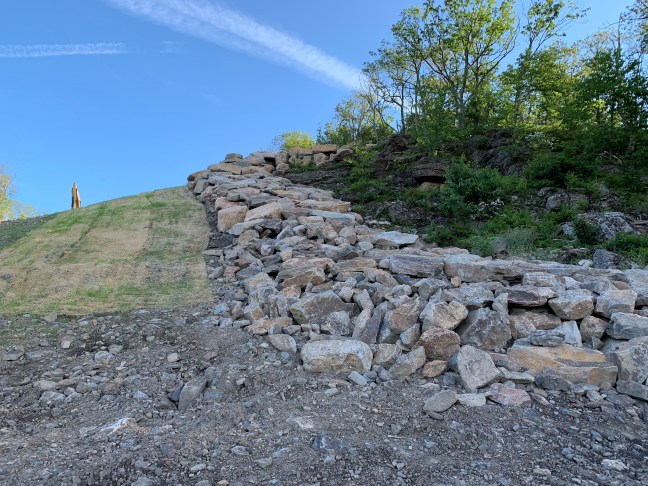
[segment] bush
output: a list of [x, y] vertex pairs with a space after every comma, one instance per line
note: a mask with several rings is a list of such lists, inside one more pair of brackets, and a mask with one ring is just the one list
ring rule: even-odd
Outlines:
[[577, 218], [574, 222], [574, 230], [577, 238], [580, 243], [587, 245], [596, 245], [599, 241], [599, 232], [598, 228], [585, 220]]
[[272, 146], [281, 150], [288, 150], [292, 148], [311, 148], [316, 143], [308, 133], [300, 131], [292, 131], [283, 133], [274, 138]]
[[618, 253], [631, 261], [643, 266], [648, 265], [648, 235], [638, 235], [630, 233], [623, 233], [616, 236], [616, 238], [605, 243], [605, 249]]

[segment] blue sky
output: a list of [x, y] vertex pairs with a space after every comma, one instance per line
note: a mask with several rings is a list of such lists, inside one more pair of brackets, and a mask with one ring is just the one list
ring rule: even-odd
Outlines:
[[[183, 184], [188, 174], [220, 161], [229, 152], [247, 153], [269, 148], [275, 135], [296, 129], [314, 132], [332, 117], [334, 106], [354, 88], [356, 73], [382, 39], [386, 39], [401, 10], [419, 2], [412, 0], [248, 0], [236, 2], [232, 0], [18, 0], [0, 4], [0, 160], [14, 177], [18, 200], [47, 213], [68, 209], [72, 182], [77, 182], [84, 205], [119, 197]], [[630, 0], [583, 0], [579, 4], [592, 8], [587, 20], [571, 28], [573, 38], [582, 36], [616, 20]]]

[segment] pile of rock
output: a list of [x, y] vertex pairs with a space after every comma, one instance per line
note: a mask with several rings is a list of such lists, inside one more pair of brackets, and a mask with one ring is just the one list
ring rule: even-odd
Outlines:
[[189, 189], [215, 213], [218, 235], [211, 240], [219, 242], [208, 250], [210, 273], [220, 289], [228, 289], [214, 311], [221, 326], [237, 326], [257, 335], [267, 335], [270, 344], [286, 355], [299, 353], [305, 371], [343, 373], [358, 384], [408, 378], [419, 370], [426, 379], [452, 373], [463, 385], [466, 395], [434, 397], [425, 407], [432, 415], [455, 401], [479, 405], [486, 397], [503, 404], [522, 404], [532, 397], [542, 401], [543, 389], [578, 391], [597, 397], [599, 391], [616, 387], [618, 392], [648, 401], [648, 270], [605, 270], [547, 262], [483, 258], [458, 248], [436, 248], [422, 243], [417, 235], [376, 229], [364, 224], [362, 217], [350, 211], [350, 203], [335, 199], [329, 191], [296, 185], [271, 173], [285, 169], [287, 153], [257, 152], [246, 158], [229, 154], [225, 161], [189, 176]]
[[[196, 180], [200, 183], [200, 179], [206, 180], [206, 177], [212, 169], [217, 172], [225, 172], [237, 175], [244, 175], [258, 172], [260, 169], [270, 172], [286, 173], [292, 165], [306, 165], [313, 164], [318, 167], [329, 162], [339, 161], [353, 153], [352, 149], [346, 146], [342, 147], [331, 144], [322, 144], [307, 148], [293, 148], [287, 151], [257, 151], [244, 158], [242, 154], [234, 153], [227, 154], [224, 160], [219, 165], [219, 169], [213, 169], [216, 165], [210, 166], [207, 170], [190, 175], [190, 181]], [[200, 194], [201, 190], [195, 193]]]

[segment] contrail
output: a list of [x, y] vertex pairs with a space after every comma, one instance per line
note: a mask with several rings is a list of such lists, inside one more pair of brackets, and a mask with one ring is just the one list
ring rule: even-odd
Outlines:
[[31, 58], [61, 56], [94, 55], [113, 55], [126, 53], [126, 48], [124, 44], [120, 43], [84, 43], [82, 44], [49, 44], [27, 45], [18, 45], [14, 44], [0, 45], [0, 58]]
[[356, 89], [360, 87], [361, 74], [359, 70], [297, 38], [274, 28], [260, 23], [246, 15], [205, 0], [104, 0], [130, 13], [147, 19], [185, 34], [196, 37], [233, 49], [242, 50], [249, 54], [287, 65], [313, 76], [317, 79], [335, 83], [350, 89]]

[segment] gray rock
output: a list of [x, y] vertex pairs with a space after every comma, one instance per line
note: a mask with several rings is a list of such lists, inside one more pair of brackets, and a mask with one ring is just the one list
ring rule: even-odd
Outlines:
[[618, 235], [622, 233], [629, 233], [636, 234], [636, 232], [628, 223], [624, 214], [620, 212], [607, 212], [603, 213], [591, 213], [579, 214], [578, 218], [583, 220], [594, 226], [599, 230], [599, 239], [606, 241], [614, 239]]
[[549, 305], [558, 317], [565, 320], [579, 320], [591, 315], [594, 309], [594, 300], [590, 291], [586, 290], [566, 290], [558, 293], [558, 297], [550, 300]]
[[620, 393], [645, 401], [648, 401], [648, 386], [637, 383], [632, 381], [628, 381], [618, 380], [616, 384], [616, 390]]
[[584, 342], [590, 342], [591, 338], [595, 338], [600, 340], [605, 332], [606, 327], [607, 323], [603, 320], [593, 316], [588, 316], [581, 321], [580, 327], [580, 331], [582, 338]]
[[525, 307], [537, 307], [545, 305], [548, 299], [556, 297], [557, 295], [556, 291], [547, 287], [521, 286], [511, 286], [506, 289], [509, 304], [519, 305]]
[[617, 349], [612, 354], [612, 359], [618, 367], [618, 379], [622, 381], [629, 381], [644, 384], [648, 378], [648, 337], [640, 337], [631, 340], [619, 345]]
[[487, 396], [486, 394], [476, 393], [469, 393], [467, 394], [461, 394], [457, 396], [459, 403], [465, 406], [470, 407], [480, 407], [485, 405]]
[[396, 255], [389, 258], [389, 270], [394, 274], [407, 275], [417, 277], [430, 277], [442, 275], [444, 267], [444, 262], [443, 258], [420, 255]]
[[492, 302], [495, 297], [493, 292], [479, 285], [471, 284], [462, 284], [459, 288], [449, 289], [443, 291], [443, 296], [446, 301], [456, 301], [465, 305], [470, 310], [475, 310], [483, 307]]
[[323, 320], [320, 324], [320, 328], [322, 333], [340, 336], [347, 336], [351, 334], [353, 327], [348, 313], [342, 311], [332, 312], [329, 316], [324, 316]]
[[48, 391], [43, 392], [39, 399], [40, 402], [61, 402], [65, 400], [66, 396], [63, 394], [52, 390], [48, 390]]
[[437, 303], [429, 302], [420, 314], [420, 318], [422, 322], [422, 329], [424, 332], [433, 328], [440, 328], [448, 330], [454, 330], [468, 315], [468, 310], [465, 305], [454, 301], [449, 303]]
[[483, 308], [473, 311], [471, 311], [468, 316], [456, 330], [461, 338], [461, 343], [465, 345], [472, 345], [480, 349], [493, 350], [504, 349], [512, 337], [508, 319], [508, 316], [502, 314], [491, 310], [487, 308]]
[[359, 316], [357, 316], [352, 336], [356, 340], [361, 341], [367, 344], [372, 344], [376, 343], [382, 319], [381, 316], [381, 311], [375, 309], [373, 313], [368, 319], [365, 319], [367, 311], [363, 311]]
[[408, 300], [394, 309], [386, 312], [384, 319], [384, 324], [394, 333], [399, 334], [411, 328], [417, 321], [423, 307], [424, 303], [417, 297]]
[[595, 310], [596, 313], [609, 318], [615, 313], [620, 312], [627, 313], [631, 313], [634, 311], [637, 294], [631, 290], [608, 290], [599, 295], [597, 299]]
[[297, 353], [297, 345], [294, 338], [288, 335], [284, 334], [271, 334], [267, 336], [267, 338], [271, 345], [280, 351], [293, 353]]
[[374, 346], [373, 365], [379, 365], [385, 367], [393, 365], [401, 354], [402, 354], [402, 350], [401, 346], [394, 344], [378, 344]]
[[343, 372], [348, 373], [352, 371], [356, 371], [360, 373], [364, 373], [370, 370], [373, 357], [371, 349], [366, 343], [350, 340], [346, 341], [336, 340], [328, 340], [326, 341], [311, 341], [305, 344], [301, 351], [301, 355], [304, 365], [305, 370], [311, 372], [333, 372], [331, 373]]
[[178, 399], [178, 411], [186, 411], [195, 399], [199, 397], [206, 385], [206, 377], [198, 377], [189, 381], [183, 386]]
[[416, 348], [406, 354], [403, 354], [398, 357], [394, 365], [389, 368], [389, 374], [396, 378], [403, 379], [408, 377], [411, 375], [424, 365], [426, 361], [426, 355], [423, 348]]
[[648, 306], [648, 270], [631, 269], [625, 272], [628, 284], [629, 284], [633, 291], [637, 293], [636, 306]]
[[348, 379], [354, 383], [360, 386], [365, 386], [368, 384], [368, 380], [362, 375], [356, 371], [352, 371], [348, 376]]
[[24, 348], [20, 347], [16, 347], [9, 350], [4, 353], [3, 357], [3, 361], [17, 361], [25, 355], [25, 351]]
[[556, 330], [537, 330], [528, 337], [528, 341], [535, 346], [555, 347], [564, 344], [564, 340], [565, 336], [563, 332], [560, 332]]
[[524, 274], [522, 281], [522, 285], [526, 286], [543, 287], [548, 287], [557, 290], [564, 289], [565, 286], [563, 278], [549, 273], [541, 272], [529, 272]]
[[555, 330], [564, 334], [564, 343], [570, 345], [577, 347], [582, 347], [582, 338], [576, 321], [567, 321], [559, 325]]
[[631, 313], [617, 312], [612, 314], [611, 319], [606, 328], [607, 334], [616, 339], [624, 339], [628, 340], [639, 337], [648, 336], [648, 318]]
[[457, 396], [455, 392], [451, 390], [443, 390], [433, 395], [424, 402], [423, 410], [427, 413], [441, 413], [446, 411], [452, 407], [457, 401]]
[[462, 346], [457, 356], [457, 368], [461, 378], [464, 387], [468, 390], [475, 390], [487, 386], [500, 380], [501, 376], [500, 372], [495, 366], [489, 354], [470, 345]]
[[594, 250], [592, 259], [593, 263], [593, 268], [602, 269], [618, 269], [623, 263], [623, 258], [619, 255], [613, 252], [603, 249], [598, 248]]
[[385, 246], [393, 248], [398, 248], [407, 245], [411, 245], [417, 242], [419, 238], [416, 234], [403, 233], [396, 231], [390, 231], [371, 236], [369, 240], [372, 244], [379, 246]]
[[294, 319], [300, 324], [316, 324], [320, 325], [326, 322], [330, 315], [335, 312], [342, 312], [351, 313], [355, 305], [344, 303], [332, 290], [317, 294], [309, 294], [303, 297], [289, 308]]

